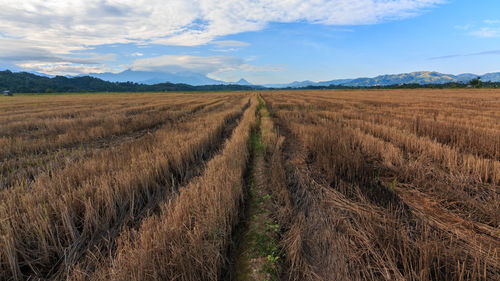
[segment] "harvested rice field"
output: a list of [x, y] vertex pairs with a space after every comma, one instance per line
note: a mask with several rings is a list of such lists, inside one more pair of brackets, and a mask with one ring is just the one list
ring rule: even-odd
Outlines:
[[500, 91], [483, 89], [417, 90], [310, 90], [227, 92], [28, 95], [0, 97], [0, 280], [500, 280]]

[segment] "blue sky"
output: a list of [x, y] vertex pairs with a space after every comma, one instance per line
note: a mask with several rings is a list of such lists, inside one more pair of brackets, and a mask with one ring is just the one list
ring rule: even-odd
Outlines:
[[320, 81], [344, 78], [370, 77], [382, 74], [399, 73], [427, 70], [455, 74], [472, 72], [478, 74], [500, 71], [500, 1], [496, 0], [302, 0], [258, 0], [246, 1], [227, 0], [171, 1], [151, 0], [77, 0], [73, 1], [37, 0], [0, 0], [0, 69], [24, 70], [49, 74], [70, 75], [100, 72], [118, 72], [126, 69], [171, 72], [199, 72], [209, 77], [226, 81], [234, 81], [244, 78], [256, 84], [277, 83], [307, 80]]

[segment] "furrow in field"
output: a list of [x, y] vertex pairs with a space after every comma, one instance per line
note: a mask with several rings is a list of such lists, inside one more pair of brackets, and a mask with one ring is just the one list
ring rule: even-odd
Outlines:
[[[191, 180], [202, 175], [207, 163], [218, 153], [232, 133], [249, 105], [249, 102], [241, 112], [229, 118], [221, 127], [217, 129], [219, 132], [216, 140], [203, 150], [206, 150], [198, 161], [189, 162], [187, 166], [183, 167], [182, 171], [172, 171], [170, 178], [171, 182], [164, 184], [171, 185], [169, 192], [158, 195], [150, 201], [148, 205], [137, 211], [137, 215], [111, 227], [91, 241], [85, 248], [79, 250], [79, 256], [72, 258], [74, 262], [70, 264], [64, 263], [53, 277], [57, 279], [71, 279], [74, 274], [91, 274], [98, 266], [101, 267], [106, 263], [113, 254], [114, 249], [116, 249], [116, 240], [120, 233], [131, 231], [139, 226], [142, 220], [146, 219], [150, 216], [156, 214], [160, 211], [159, 206], [165, 200], [171, 201], [175, 200], [175, 196], [183, 186], [188, 185]], [[74, 246], [82, 248], [77, 245]]]
[[286, 176], [286, 181], [290, 194], [293, 210], [284, 235], [284, 244], [289, 270], [287, 279], [296, 280], [361, 280], [365, 279], [378, 280], [403, 280], [395, 262], [387, 257], [378, 249], [370, 235], [375, 231], [380, 232], [380, 225], [375, 225], [376, 229], [369, 232], [364, 232], [365, 215], [370, 214], [376, 216], [380, 211], [375, 207], [350, 201], [339, 193], [316, 182], [309, 174], [307, 166], [307, 152], [304, 147], [282, 123], [278, 122], [280, 132], [285, 134], [285, 162], [283, 172]]
[[[111, 267], [102, 269], [92, 276], [91, 280], [109, 279], [114, 280], [218, 280], [222, 273], [222, 269], [226, 262], [226, 253], [230, 242], [233, 229], [238, 221], [240, 206], [244, 197], [243, 180], [249, 154], [248, 148], [251, 129], [256, 123], [256, 103], [253, 97], [252, 105], [246, 112], [231, 137], [225, 144], [222, 152], [211, 159], [208, 163], [203, 175], [194, 179], [182, 189], [175, 200], [163, 204], [161, 214], [151, 217], [144, 221], [137, 232], [126, 233], [121, 236], [116, 255], [111, 263]], [[85, 275], [75, 276], [75, 279], [87, 279]]]

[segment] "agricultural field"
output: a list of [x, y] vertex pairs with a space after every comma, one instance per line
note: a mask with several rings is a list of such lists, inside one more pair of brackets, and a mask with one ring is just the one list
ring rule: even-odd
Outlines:
[[293, 91], [44, 95], [0, 97], [0, 280], [500, 280], [500, 91], [475, 89], [453, 90], [421, 90], [369, 90]]

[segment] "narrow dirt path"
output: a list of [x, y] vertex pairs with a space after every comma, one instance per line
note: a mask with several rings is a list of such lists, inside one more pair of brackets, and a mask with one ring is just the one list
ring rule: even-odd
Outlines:
[[262, 131], [261, 122], [262, 118], [269, 118], [267, 112], [264, 108], [263, 101], [259, 99], [260, 105], [258, 109], [259, 119], [258, 126], [251, 136], [252, 156], [247, 184], [248, 192], [245, 207], [244, 217], [241, 222], [241, 229], [234, 256], [233, 268], [230, 275], [227, 279], [239, 281], [258, 280], [277, 280], [280, 273], [279, 258], [280, 249], [278, 239], [279, 226], [276, 222], [273, 212], [274, 208], [266, 171], [268, 164], [265, 159], [265, 150], [262, 141]]

